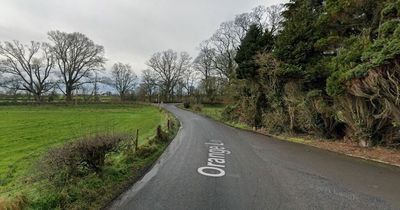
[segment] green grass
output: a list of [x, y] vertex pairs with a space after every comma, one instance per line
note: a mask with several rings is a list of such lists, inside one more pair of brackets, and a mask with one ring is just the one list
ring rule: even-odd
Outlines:
[[[193, 111], [211, 118], [217, 121], [219, 121], [229, 125], [233, 127], [250, 130], [251, 128], [247, 125], [243, 123], [239, 122], [228, 121], [224, 119], [223, 120], [222, 114], [225, 108], [225, 105], [221, 104], [205, 104], [200, 106], [201, 107], [201, 111], [196, 110], [196, 106], [198, 106], [200, 105], [194, 105], [188, 110]], [[179, 105], [179, 107], [184, 109], [183, 105]]]
[[221, 115], [223, 111], [225, 106], [223, 105], [204, 105], [202, 108], [200, 113], [201, 113], [207, 116], [216, 120], [222, 120], [222, 116]]
[[66, 106], [45, 105], [43, 106], [0, 106], [0, 194], [14, 192], [22, 185], [20, 178], [25, 176], [32, 168], [34, 164], [39, 158], [44, 153], [50, 148], [63, 144], [69, 141], [75, 140], [80, 137], [102, 133], [130, 133], [134, 134], [136, 129], [140, 129], [140, 144], [143, 144], [150, 136], [154, 135], [156, 126], [165, 121], [165, 114], [161, 112], [155, 107], [142, 105], [117, 105], [106, 104], [102, 105], [88, 105]]

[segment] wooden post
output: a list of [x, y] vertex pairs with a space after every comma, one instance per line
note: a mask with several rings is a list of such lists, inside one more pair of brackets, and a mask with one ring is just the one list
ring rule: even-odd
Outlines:
[[157, 134], [157, 139], [160, 140], [161, 136], [161, 131], [162, 133], [161, 128], [160, 124], [157, 128], [157, 132], [156, 136]]
[[169, 132], [170, 128], [170, 120], [168, 118], [167, 125], [167, 129]]
[[138, 149], [138, 145], [139, 135], [139, 129], [137, 129], [136, 133], [135, 146], [135, 151], [139, 150]]

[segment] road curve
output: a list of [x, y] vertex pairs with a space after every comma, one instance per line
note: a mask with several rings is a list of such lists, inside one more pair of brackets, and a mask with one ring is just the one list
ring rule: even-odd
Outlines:
[[[147, 209], [151, 210], [166, 209], [176, 210], [211, 209], [227, 209], [231, 210], [240, 209], [368, 209], [400, 209], [400, 168], [350, 157], [303, 145], [278, 140], [250, 132], [238, 130], [190, 112], [179, 109], [172, 105], [164, 105], [181, 121], [182, 127], [174, 141], [170, 145], [152, 170], [114, 203], [110, 209]], [[211, 153], [223, 147], [226, 151], [220, 155], [218, 163], [211, 161], [211, 167], [222, 169], [218, 170], [208, 169], [203, 171], [206, 175], [199, 174], [198, 169], [202, 167], [207, 167]], [[224, 175], [220, 177], [205, 176], [209, 173], [221, 175], [220, 171], [224, 171]]]

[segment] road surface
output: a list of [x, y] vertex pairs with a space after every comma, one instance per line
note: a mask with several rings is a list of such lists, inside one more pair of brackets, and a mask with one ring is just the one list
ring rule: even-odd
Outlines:
[[354, 158], [307, 146], [273, 139], [265, 136], [232, 128], [196, 114], [179, 109], [172, 105], [164, 105], [181, 121], [182, 127], [174, 141], [170, 145], [152, 170], [114, 203], [110, 209], [147, 209], [151, 210], [166, 209], [176, 210], [215, 209], [243, 210], [254, 209], [400, 209], [400, 169], [398, 168]]

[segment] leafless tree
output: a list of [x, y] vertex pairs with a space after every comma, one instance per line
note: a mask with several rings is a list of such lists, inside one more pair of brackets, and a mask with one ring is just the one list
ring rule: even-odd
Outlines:
[[274, 5], [267, 8], [266, 9], [266, 14], [267, 22], [266, 26], [268, 30], [269, 29], [271, 33], [275, 34], [276, 33], [281, 29], [281, 24], [283, 20], [283, 16], [281, 15], [284, 8], [285, 7], [281, 4], [277, 4], [279, 5]]
[[206, 95], [210, 98], [211, 98], [214, 91], [213, 90], [213, 84], [211, 84], [211, 83], [216, 80], [212, 79], [216, 74], [216, 70], [214, 66], [214, 58], [215, 54], [214, 50], [210, 47], [208, 42], [203, 42], [200, 47], [200, 51], [199, 54], [194, 61], [194, 69], [202, 75], [202, 83], [204, 87]]
[[147, 63], [150, 69], [157, 73], [159, 77], [164, 96], [167, 101], [171, 101], [173, 96], [174, 89], [180, 80], [183, 74], [189, 67], [191, 63], [191, 58], [187, 52], [181, 52], [178, 56], [178, 53], [172, 50], [166, 50], [166, 51], [155, 53]]
[[156, 90], [158, 85], [158, 78], [156, 74], [152, 71], [148, 69], [142, 71], [142, 81], [140, 86], [147, 96], [150, 103], [152, 101], [152, 97]]
[[[11, 81], [3, 81], [4, 84], [14, 84], [16, 80], [20, 83], [17, 87], [20, 90], [26, 91], [33, 95], [37, 101], [41, 101], [43, 94], [51, 90], [53, 84], [49, 79], [49, 78], [54, 66], [54, 58], [51, 53], [50, 46], [46, 43], [35, 42], [33, 41], [28, 45], [24, 45], [17, 41], [7, 42], [0, 44], [0, 54], [1, 58], [0, 63], [0, 71], [11, 76]], [[14, 89], [16, 86], [12, 85]]]
[[187, 95], [189, 96], [193, 95], [194, 89], [195, 91], [195, 86], [198, 80], [198, 72], [193, 69], [193, 67], [189, 68], [183, 73], [181, 81], [183, 87], [186, 92]]
[[126, 99], [125, 98], [127, 93], [132, 90], [136, 86], [137, 80], [138, 79], [136, 75], [133, 71], [131, 66], [129, 64], [117, 63], [113, 65], [112, 70], [112, 83], [113, 87], [117, 90], [122, 100]]
[[251, 12], [247, 13], [243, 13], [236, 16], [234, 20], [234, 27], [233, 31], [235, 32], [236, 36], [238, 36], [239, 40], [242, 40], [245, 36], [250, 26], [255, 24], [259, 26], [261, 28], [266, 28], [267, 18], [267, 8], [263, 6], [259, 6], [254, 8], [253, 8]]
[[90, 74], [94, 71], [103, 69], [103, 65], [105, 61], [104, 54], [104, 47], [96, 44], [84, 34], [76, 32], [74, 33], [69, 33], [57, 31], [52, 31], [48, 33], [49, 38], [53, 43], [52, 50], [57, 60], [57, 64], [61, 74], [61, 80], [66, 90], [62, 90], [66, 96], [67, 102], [72, 100], [73, 93], [78, 87], [87, 82], [83, 80], [91, 75]]
[[284, 8], [282, 4], [274, 5], [268, 7], [260, 6], [253, 8], [251, 12], [247, 13], [243, 13], [235, 17], [234, 21], [235, 27], [234, 32], [235, 30], [237, 35], [240, 39], [243, 39], [250, 26], [255, 24], [264, 30], [268, 30], [273, 33], [277, 32], [280, 28], [280, 26], [282, 19], [281, 13]]
[[6, 89], [9, 95], [15, 96], [14, 97], [16, 101], [16, 99], [17, 93], [22, 90], [23, 90], [20, 79], [18, 76], [9, 76], [11, 77], [3, 78], [0, 84], [0, 87], [2, 87]]
[[3, 89], [4, 87], [5, 83], [4, 85], [5, 81], [5, 76], [4, 76], [2, 71], [0, 69], [0, 91], [2, 87]]
[[93, 86], [93, 90], [91, 95], [95, 96], [94, 97], [94, 101], [98, 102], [99, 100], [100, 102], [99, 91], [99, 83], [102, 83], [102, 79], [99, 77], [98, 72], [95, 72], [94, 78], [93, 78], [92, 82]]
[[237, 65], [234, 59], [237, 51], [243, 38], [244, 38], [250, 26], [256, 24], [265, 30], [270, 30], [273, 34], [280, 30], [280, 22], [282, 21], [281, 12], [283, 8], [281, 5], [276, 5], [267, 8], [263, 6], [259, 6], [255, 8], [250, 12], [237, 15], [232, 21], [223, 22], [217, 30], [208, 41], [209, 45], [214, 52], [213, 60], [213, 64], [220, 76], [229, 80], [234, 74]]

